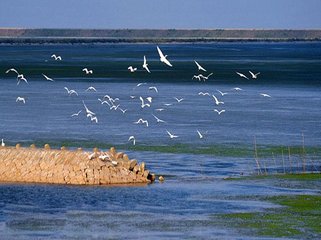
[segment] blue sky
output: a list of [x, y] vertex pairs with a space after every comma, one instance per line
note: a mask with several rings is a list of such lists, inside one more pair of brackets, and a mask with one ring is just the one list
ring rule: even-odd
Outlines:
[[321, 0], [0, 0], [0, 27], [46, 28], [158, 28], [163, 29], [169, 28], [192, 29], [207, 28], [205, 29], [222, 28], [262, 28], [269, 29], [273, 28], [292, 29], [321, 29]]

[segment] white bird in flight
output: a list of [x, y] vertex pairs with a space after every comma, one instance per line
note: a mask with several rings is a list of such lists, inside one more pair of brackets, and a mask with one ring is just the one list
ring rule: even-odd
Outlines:
[[217, 105], [222, 104], [224, 104], [224, 102], [218, 100], [215, 95], [212, 95], [212, 96], [215, 101], [216, 106]]
[[1, 146], [4, 147], [5, 147], [4, 139], [2, 139]]
[[248, 72], [252, 75], [251, 76], [253, 79], [257, 79], [257, 76], [261, 73], [259, 72], [255, 74], [251, 71]]
[[143, 85], [148, 84], [146, 83], [138, 83], [135, 88], [138, 87], [142, 86]]
[[89, 110], [84, 101], [82, 101], [86, 111], [87, 117], [97, 115], [95, 113]]
[[166, 131], [167, 133], [171, 139], [176, 138], [178, 138], [178, 136], [171, 133], [167, 130]]
[[195, 75], [191, 78], [194, 79], [194, 78], [197, 79], [199, 81], [201, 81], [201, 74], [197, 75]]
[[85, 74], [89, 75], [87, 74], [93, 74], [93, 70], [89, 70], [88, 68], [83, 68], [82, 71], [86, 73]]
[[203, 136], [199, 130], [197, 130], [197, 132], [199, 136], [200, 140], [201, 138], [202, 140]]
[[12, 68], [8, 69], [5, 73], [7, 74], [12, 71], [13, 72], [15, 72], [18, 76], [19, 74], [19, 73], [16, 69]]
[[238, 72], [235, 72], [241, 77], [246, 79], [250, 79], [242, 73]]
[[21, 97], [17, 97], [16, 100], [16, 102], [23, 102], [21, 103], [25, 104], [25, 98]]
[[104, 100], [104, 101], [99, 98], [98, 97], [98, 101], [100, 101], [102, 105], [105, 104], [107, 104], [110, 108], [111, 106], [111, 105], [108, 101]]
[[67, 92], [69, 95], [70, 97], [73, 93], [74, 94], [78, 96], [78, 93], [74, 90], [71, 89], [70, 91], [67, 87], [64, 87], [64, 88]]
[[153, 114], [151, 115], [156, 119], [158, 123], [165, 123], [165, 121], [160, 119], [156, 116]]
[[223, 92], [219, 90], [217, 90], [221, 95], [222, 96], [229, 94], [227, 92]]
[[71, 115], [71, 117], [79, 116], [79, 114], [83, 111], [81, 110], [79, 111], [78, 112]]
[[57, 54], [53, 54], [52, 53], [51, 58], [54, 58], [54, 60], [58, 61], [56, 60], [60, 60], [61, 62], [62, 58], [63, 57], [59, 56], [55, 55]]
[[270, 98], [272, 97], [268, 94], [264, 93], [260, 93], [261, 96]]
[[205, 95], [209, 96], [211, 95], [207, 92], [199, 92], [198, 95], [200, 95], [205, 96]]
[[97, 92], [97, 90], [92, 86], [88, 87], [85, 91], [92, 91]]
[[19, 74], [17, 77], [17, 85], [19, 85], [21, 80], [22, 81], [23, 81], [28, 84], [28, 82], [26, 78], [25, 78], [23, 74]]
[[141, 107], [141, 108], [148, 107], [150, 107], [150, 104], [146, 103], [145, 105], [144, 100], [140, 95]]
[[183, 101], [185, 99], [183, 98], [177, 99], [179, 98], [175, 97], [173, 98], [179, 103]]
[[146, 125], [147, 128], [149, 126], [148, 121], [141, 118], [139, 119], [137, 119], [139, 120], [133, 123], [136, 124], [141, 124], [139, 123], [143, 124], [147, 124]]
[[151, 73], [148, 67], [147, 60], [146, 61], [146, 57], [144, 54], [144, 61], [143, 65], [142, 65], [145, 70], [149, 73]]
[[166, 54], [165, 56], [157, 45], [157, 47], [158, 53], [160, 57], [160, 61], [171, 67], [172, 67], [172, 64], [168, 61], [166, 57], [168, 56]]
[[125, 110], [119, 107], [119, 109], [124, 115], [128, 109], [125, 109]]
[[213, 73], [208, 74], [210, 75], [204, 76], [202, 74], [198, 75], [204, 80], [202, 81], [208, 80], [211, 75], [213, 75]]
[[201, 71], [201, 70], [205, 72], [208, 71], [202, 67], [197, 61], [194, 61], [197, 66], [199, 71]]
[[130, 136], [128, 139], [128, 141], [132, 141], [134, 146], [136, 142], [136, 141], [134, 136]]
[[223, 109], [219, 111], [218, 109], [214, 109], [215, 113], [216, 111], [218, 115], [219, 115], [225, 112], [225, 110]]
[[128, 69], [132, 74], [134, 72], [137, 71], [137, 68], [132, 67], [134, 66], [129, 66]]
[[157, 94], [158, 92], [158, 91], [157, 87], [153, 86], [148, 88], [150, 89], [148, 90], [154, 90]]
[[54, 80], [46, 75], [42, 73], [43, 77], [46, 77], [44, 78], [48, 81], [52, 81], [53, 83]]
[[231, 90], [240, 91], [244, 90], [238, 87], [236, 87]]

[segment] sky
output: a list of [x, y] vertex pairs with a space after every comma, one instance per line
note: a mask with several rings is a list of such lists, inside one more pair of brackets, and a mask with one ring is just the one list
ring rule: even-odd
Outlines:
[[107, 29], [123, 28], [148, 29], [206, 29], [229, 28], [286, 29], [321, 29], [321, 0], [0, 0], [0, 27], [21, 28], [84, 28]]

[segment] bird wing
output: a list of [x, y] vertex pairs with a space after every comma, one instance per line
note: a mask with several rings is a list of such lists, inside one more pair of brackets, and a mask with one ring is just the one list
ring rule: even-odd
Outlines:
[[194, 61], [198, 68], [198, 70], [201, 70], [206, 72], [206, 70], [196, 61]]
[[255, 78], [257, 76], [251, 71], [248, 72], [251, 74], [252, 78]]
[[147, 65], [144, 65], [144, 67], [148, 73], [151, 73]]
[[199, 130], [197, 130], [197, 132], [200, 138], [202, 138], [203, 137]]
[[144, 60], [143, 65], [145, 65], [146, 67], [147, 63], [146, 56], [144, 54]]
[[165, 58], [165, 57], [159, 47], [157, 46], [158, 53], [161, 59], [164, 58]]
[[165, 56], [163, 59], [163, 61], [164, 63], [169, 66], [172, 67], [172, 65], [166, 58]]

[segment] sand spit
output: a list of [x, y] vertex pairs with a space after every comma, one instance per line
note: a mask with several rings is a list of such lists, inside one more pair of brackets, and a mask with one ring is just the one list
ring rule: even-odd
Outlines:
[[41, 183], [58, 184], [93, 185], [124, 184], [149, 183], [155, 180], [155, 175], [150, 173], [146, 168], [144, 161], [140, 164], [134, 159], [130, 160], [128, 156], [122, 152], [118, 152], [112, 147], [109, 151], [105, 152], [95, 149], [91, 152], [86, 152], [79, 148], [79, 149], [72, 151], [62, 147], [61, 150], [53, 149], [47, 144], [42, 148], [37, 148], [33, 145], [28, 148], [22, 148], [18, 143], [15, 147], [0, 147], [0, 182], [7, 182]]

